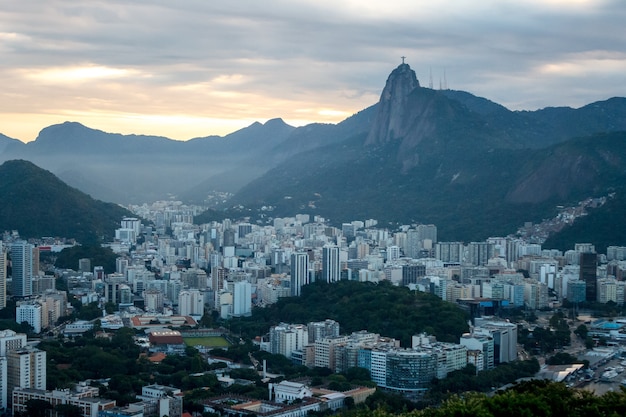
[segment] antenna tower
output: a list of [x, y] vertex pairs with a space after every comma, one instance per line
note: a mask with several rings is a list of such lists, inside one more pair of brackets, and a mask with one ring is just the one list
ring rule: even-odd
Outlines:
[[432, 89], [433, 89], [433, 84], [432, 71], [432, 67], [430, 68], [429, 77], [429, 88]]

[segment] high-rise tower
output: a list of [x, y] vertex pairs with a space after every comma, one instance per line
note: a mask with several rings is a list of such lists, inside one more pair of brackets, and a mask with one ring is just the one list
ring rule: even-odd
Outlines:
[[340, 270], [340, 266], [339, 247], [335, 246], [327, 246], [323, 248], [322, 267], [322, 279], [329, 283], [339, 281], [341, 275]]
[[32, 259], [33, 253], [33, 246], [24, 241], [18, 241], [11, 245], [12, 282], [13, 295], [17, 297], [26, 297], [32, 295], [32, 287], [33, 265]]
[[307, 253], [302, 252], [300, 253], [293, 253], [290, 258], [291, 290], [291, 296], [301, 296], [301, 287], [309, 283], [308, 280], [308, 265], [309, 261]]
[[597, 254], [593, 252], [584, 252], [580, 254], [580, 280], [585, 282], [586, 286], [586, 301], [591, 302], [597, 301]]
[[2, 241], [0, 241], [0, 309], [5, 308], [6, 306], [6, 293], [7, 287], [6, 289], [7, 278], [6, 274], [7, 272], [7, 268], [6, 260], [7, 262], [6, 252]]

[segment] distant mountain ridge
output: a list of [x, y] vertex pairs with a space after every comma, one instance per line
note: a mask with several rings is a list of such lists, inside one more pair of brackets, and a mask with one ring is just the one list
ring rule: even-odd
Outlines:
[[[184, 142], [157, 136], [125, 135], [108, 133], [86, 127], [79, 123], [67, 122], [43, 129], [34, 142], [13, 144], [0, 153], [0, 161], [18, 159], [28, 160], [64, 178], [70, 184], [97, 198], [126, 204], [165, 199], [173, 195], [184, 195], [186, 191], [204, 182], [203, 194], [215, 189], [222, 190], [224, 182], [235, 190], [265, 171], [271, 156], [271, 150], [280, 144], [295, 128], [286, 124], [280, 119], [273, 119], [264, 124], [256, 123], [224, 137], [212, 136], [197, 138]], [[231, 172], [235, 166], [242, 166], [246, 168], [229, 175], [228, 181], [222, 181], [217, 175]], [[197, 201], [203, 200], [202, 195], [197, 195]]]
[[[605, 195], [626, 179], [626, 99], [616, 98], [575, 109], [545, 109], [534, 112], [512, 112], [501, 106], [468, 93], [423, 88], [411, 77], [415, 74], [405, 64], [392, 72], [382, 93], [371, 130], [365, 135], [299, 156], [298, 163], [286, 161], [242, 189], [230, 203], [250, 207], [262, 205], [275, 207], [274, 216], [284, 216], [296, 212], [318, 213], [338, 223], [356, 218], [377, 218], [384, 223], [436, 223], [443, 239], [466, 241], [511, 233], [525, 221], [534, 221], [553, 215], [556, 206], [594, 195]], [[582, 137], [565, 140], [562, 130]]]
[[237, 192], [230, 204], [254, 209], [265, 205], [275, 208], [271, 215], [283, 216], [301, 212], [320, 214], [337, 222], [361, 218], [377, 218], [387, 223], [436, 222], [445, 238], [465, 240], [514, 231], [521, 222], [551, 216], [555, 206], [593, 195], [604, 194], [624, 180], [623, 133], [626, 129], [626, 98], [614, 97], [575, 109], [562, 107], [528, 111], [512, 111], [492, 101], [461, 91], [421, 88], [413, 70], [404, 63], [391, 72], [378, 102], [338, 124], [312, 124], [296, 128], [279, 119], [252, 125], [224, 137], [210, 136], [179, 142], [164, 137], [110, 134], [70, 122], [45, 128], [35, 141], [25, 144], [0, 137], [0, 160], [26, 159], [53, 172], [73, 185], [100, 199], [125, 203], [170, 198], [201, 202], [210, 190]]

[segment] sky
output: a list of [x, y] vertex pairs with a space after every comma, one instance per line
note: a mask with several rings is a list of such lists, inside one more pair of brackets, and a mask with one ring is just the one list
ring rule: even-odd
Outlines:
[[445, 87], [467, 91], [515, 110], [533, 110], [550, 106], [579, 107], [592, 102], [626, 94], [626, 0], [384, 0], [101, 0], [0, 0], [0, 133], [26, 142], [34, 140], [43, 127], [72, 120], [90, 127], [114, 133], [159, 135], [178, 140], [230, 133], [248, 125], [279, 117], [295, 127], [315, 122], [336, 123], [377, 102], [390, 72], [401, 63], [402, 55], [416, 73], [421, 86]]

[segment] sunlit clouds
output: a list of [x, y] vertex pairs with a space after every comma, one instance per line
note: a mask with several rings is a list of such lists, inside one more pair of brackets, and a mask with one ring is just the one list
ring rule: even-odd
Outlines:
[[93, 65], [86, 65], [77, 67], [61, 68], [52, 68], [29, 70], [22, 71], [23, 76], [39, 82], [48, 83], [78, 83], [82, 82], [122, 78], [125, 77], [137, 77], [140, 75], [139, 71], [129, 69], [115, 68]]
[[34, 140], [41, 128], [68, 120], [110, 132], [161, 135], [181, 140], [217, 134], [223, 135], [257, 122], [279, 117], [296, 126], [314, 122], [336, 123], [376, 102], [388, 75], [401, 61], [402, 55], [415, 71], [422, 86], [438, 88], [440, 84], [491, 99], [515, 110], [559, 106], [577, 107], [614, 96], [626, 96], [626, 7], [623, 1], [506, 0], [388, 1], [273, 0], [211, 1], [91, 1], [51, 0], [44, 2], [6, 2], [0, 10], [0, 78], [4, 81], [0, 93], [0, 133], [26, 141]]

